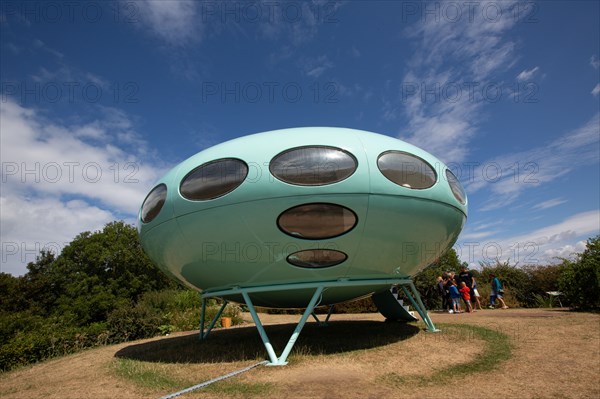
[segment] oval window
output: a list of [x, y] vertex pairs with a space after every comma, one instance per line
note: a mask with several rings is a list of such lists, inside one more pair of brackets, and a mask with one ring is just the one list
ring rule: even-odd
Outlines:
[[459, 181], [456, 177], [450, 170], [446, 170], [446, 176], [451, 189], [455, 197], [461, 204], [466, 205], [466, 194], [462, 186]]
[[165, 184], [160, 184], [151, 190], [144, 201], [142, 205], [141, 212], [141, 219], [143, 223], [148, 223], [154, 219], [158, 215], [164, 204], [166, 199], [167, 193], [167, 188]]
[[325, 185], [335, 183], [344, 180], [353, 174], [357, 168], [358, 164], [356, 158], [351, 154], [339, 148], [322, 146], [309, 146], [289, 149], [277, 155], [271, 160], [269, 168], [273, 176], [287, 183], [296, 185], [311, 186]]
[[208, 200], [220, 197], [236, 189], [245, 179], [248, 173], [248, 167], [246, 163], [238, 159], [230, 158], [212, 161], [204, 164], [196, 168], [186, 175], [183, 179], [180, 186], [180, 192], [183, 197], [190, 200]]
[[297, 206], [289, 209], [283, 212], [279, 217], [277, 222], [280, 229], [285, 233], [294, 237], [306, 239], [322, 239], [335, 237], [343, 234], [351, 230], [357, 223], [357, 217], [353, 211], [345, 207], [339, 205], [323, 203], [313, 203]]
[[433, 186], [437, 180], [437, 176], [433, 168], [427, 162], [420, 158], [404, 152], [396, 151], [389, 151], [381, 154], [378, 159], [377, 164], [379, 169], [384, 176], [391, 181], [403, 187], [414, 189], [425, 189]]
[[324, 268], [337, 265], [343, 262], [347, 259], [347, 255], [344, 253], [336, 250], [318, 249], [314, 249], [312, 250], [305, 250], [293, 253], [287, 257], [287, 261], [293, 265], [305, 268]]

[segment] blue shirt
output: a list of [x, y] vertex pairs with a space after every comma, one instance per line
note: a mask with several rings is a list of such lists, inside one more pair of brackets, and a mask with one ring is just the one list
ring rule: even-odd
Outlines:
[[502, 289], [502, 285], [500, 281], [496, 276], [492, 281], [492, 290], [497, 293], [498, 292]]
[[450, 293], [452, 298], [459, 298], [461, 297], [457, 287], [453, 285], [451, 286], [450, 287]]

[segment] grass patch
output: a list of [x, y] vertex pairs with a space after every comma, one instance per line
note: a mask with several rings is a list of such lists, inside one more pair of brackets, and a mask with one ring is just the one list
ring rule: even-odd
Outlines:
[[394, 386], [403, 386], [409, 384], [427, 385], [431, 383], [439, 384], [444, 382], [448, 382], [457, 378], [463, 378], [467, 375], [489, 371], [496, 369], [500, 363], [511, 358], [513, 346], [508, 335], [491, 329], [479, 326], [460, 324], [439, 324], [444, 334], [450, 334], [456, 337], [456, 342], [463, 342], [468, 343], [470, 339], [482, 339], [485, 343], [484, 352], [476, 358], [438, 370], [431, 375], [425, 376], [403, 376], [396, 373], [387, 373], [382, 376], [383, 381]]
[[193, 382], [173, 377], [165, 366], [158, 363], [151, 363], [127, 359], [117, 359], [112, 364], [115, 374], [121, 377], [131, 381], [140, 386], [155, 389], [169, 389], [178, 390], [195, 384]]

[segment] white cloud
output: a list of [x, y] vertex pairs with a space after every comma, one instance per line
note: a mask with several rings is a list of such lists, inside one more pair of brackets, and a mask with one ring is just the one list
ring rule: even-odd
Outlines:
[[559, 256], [568, 257], [577, 252], [582, 252], [585, 248], [585, 239], [600, 234], [600, 209], [576, 214], [558, 223], [540, 228], [529, 232], [494, 240], [484, 240], [478, 241], [478, 237], [471, 237], [469, 242], [465, 241], [462, 246], [456, 247], [461, 259], [468, 259], [468, 263], [476, 263], [480, 261], [495, 262], [495, 259], [521, 265], [555, 263], [554, 257]]
[[[102, 118], [85, 124], [67, 126], [55, 123], [45, 118], [40, 111], [23, 107], [9, 100], [0, 104], [0, 154], [2, 161], [2, 185], [0, 214], [2, 251], [2, 268], [15, 272], [24, 272], [24, 258], [29, 249], [48, 243], [68, 243], [78, 232], [97, 229], [107, 222], [115, 219], [126, 218], [133, 221], [141, 203], [151, 186], [167, 169], [159, 163], [149, 163], [145, 145], [133, 128], [133, 124], [122, 111], [109, 108], [99, 108]], [[14, 253], [14, 243], [18, 244], [18, 251]], [[135, 148], [135, 151], [127, 151], [128, 147]]]
[[105, 119], [93, 121], [84, 125], [66, 126], [55, 124], [47, 120], [34, 110], [22, 107], [14, 102], [8, 101], [0, 105], [1, 148], [3, 191], [20, 192], [28, 192], [32, 190], [38, 194], [69, 195], [81, 196], [97, 201], [126, 213], [135, 213], [148, 188], [164, 170], [142, 162], [138, 154], [126, 152], [124, 144], [140, 139], [136, 132], [132, 130], [130, 123], [120, 111], [110, 109], [103, 115]]
[[525, 258], [513, 259], [520, 262], [538, 260], [542, 262], [547, 262], [553, 260], [544, 253], [550, 254], [568, 245], [572, 245], [573, 241], [581, 237], [594, 236], [600, 234], [600, 209], [576, 214], [559, 223], [541, 228], [534, 231], [505, 239], [499, 242], [502, 248], [505, 248], [505, 254], [509, 254], [509, 248], [522, 248], [525, 252], [525, 247], [529, 245], [530, 250]]
[[327, 55], [322, 55], [316, 58], [308, 58], [304, 60], [304, 73], [308, 76], [314, 78], [318, 78], [326, 71], [333, 67], [333, 63], [328, 59]]
[[542, 258], [548, 260], [549, 262], [558, 258], [574, 259], [576, 254], [581, 253], [586, 249], [586, 240], [581, 240], [573, 245], [569, 244], [562, 246], [557, 247], [544, 250], [542, 254]]
[[97, 230], [107, 223], [116, 219], [115, 215], [108, 211], [80, 200], [62, 201], [54, 196], [47, 196], [43, 198], [28, 198], [3, 194], [0, 198], [2, 231], [1, 244], [2, 242], [0, 268], [1, 272], [19, 275], [26, 273], [25, 264], [34, 261], [40, 250], [45, 249], [58, 253], [78, 234], [84, 231], [90, 231]]
[[546, 209], [554, 207], [567, 202], [567, 200], [560, 198], [554, 198], [549, 200], [541, 202], [533, 207], [535, 209]]
[[600, 67], [600, 61], [596, 55], [592, 55], [590, 59], [590, 65], [595, 69], [599, 69]]
[[565, 175], [578, 168], [599, 163], [598, 154], [600, 143], [600, 114], [596, 114], [586, 123], [582, 126], [545, 145], [521, 152], [503, 155], [489, 160], [478, 166], [472, 174], [474, 178], [469, 181], [465, 181], [467, 192], [471, 194], [485, 188], [490, 190], [490, 198], [479, 210], [486, 211], [504, 207], [512, 203], [525, 191], [532, 188], [536, 188], [543, 184], [554, 181], [558, 178]]
[[539, 70], [539, 69], [538, 65], [530, 70], [524, 70], [517, 76], [517, 80], [522, 82], [525, 81], [529, 81], [536, 75]]
[[[402, 106], [388, 106], [384, 108], [386, 120], [393, 120], [395, 111], [401, 109], [409, 120], [405, 133], [401, 133], [401, 138], [425, 149], [446, 161], [460, 162], [467, 156], [471, 139], [476, 133], [483, 114], [482, 109], [484, 102], [462, 92], [465, 84], [474, 87], [483, 87], [492, 80], [495, 75], [510, 68], [516, 62], [515, 43], [506, 37], [506, 33], [518, 22], [512, 11], [517, 2], [503, 3], [503, 9], [508, 11], [492, 23], [480, 13], [475, 12], [472, 18], [454, 22], [446, 18], [437, 19], [425, 18], [407, 29], [407, 35], [415, 40], [416, 51], [408, 63], [409, 71], [404, 75], [400, 89]], [[451, 87], [459, 87], [460, 96], [454, 96], [455, 90]], [[428, 90], [436, 94], [432, 96], [423, 95]], [[486, 3], [478, 3], [478, 7], [486, 7]], [[406, 95], [415, 90], [416, 95]], [[444, 91], [450, 86], [450, 91]]]
[[143, 31], [151, 33], [171, 46], [182, 46], [199, 39], [202, 33], [202, 19], [198, 14], [198, 9], [199, 3], [194, 1], [188, 0], [167, 1], [159, 0], [138, 0], [136, 3]]
[[591, 92], [592, 95], [597, 96], [598, 96], [599, 93], [600, 95], [600, 83], [596, 85]]

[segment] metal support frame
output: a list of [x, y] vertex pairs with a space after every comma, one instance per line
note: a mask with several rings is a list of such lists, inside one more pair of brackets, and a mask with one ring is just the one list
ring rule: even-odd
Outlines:
[[324, 321], [322, 321], [318, 318], [317, 314], [313, 311], [311, 314], [312, 316], [318, 324], [319, 326], [323, 326], [323, 327], [328, 325], [328, 322], [331, 316], [334, 306], [335, 305], [330, 305], [328, 312]]
[[[408, 284], [403, 284], [402, 283], [401, 287], [404, 293], [408, 298], [413, 306], [419, 314], [424, 323], [427, 325], [427, 331], [432, 332], [438, 332], [442, 330], [437, 329], [430, 318], [418, 292], [413, 283], [411, 279]], [[413, 295], [410, 293], [406, 287], [408, 285], [412, 291]]]
[[204, 331], [205, 321], [206, 298], [202, 297], [201, 320], [199, 328], [200, 331], [199, 336], [199, 340], [204, 340], [208, 338], [208, 336], [214, 327], [217, 321], [222, 314], [225, 308], [229, 302], [226, 299], [215, 316], [212, 320], [207, 329], [206, 332]]
[[[344, 279], [307, 283], [286, 284], [257, 287], [235, 287], [223, 290], [207, 291], [201, 294], [202, 300], [202, 307], [200, 329], [200, 340], [205, 340], [228, 303], [225, 299], [223, 304], [211, 322], [206, 332], [204, 332], [206, 299], [217, 297], [227, 297], [241, 295], [248, 308], [265, 347], [270, 361], [269, 366], [282, 366], [287, 364], [287, 359], [301, 332], [310, 315], [321, 325], [326, 325], [330, 318], [334, 305], [330, 306], [325, 322], [320, 321], [314, 311], [321, 299], [323, 291], [327, 288], [357, 286], [400, 285], [407, 296], [421, 317], [430, 332], [438, 332], [431, 320], [412, 281], [405, 278], [386, 278], [384, 279], [368, 279], [356, 280]], [[249, 294], [262, 292], [296, 290], [299, 289], [315, 289], [314, 293], [280, 356], [277, 356], [254, 306]], [[410, 286], [413, 296], [405, 287]]]

